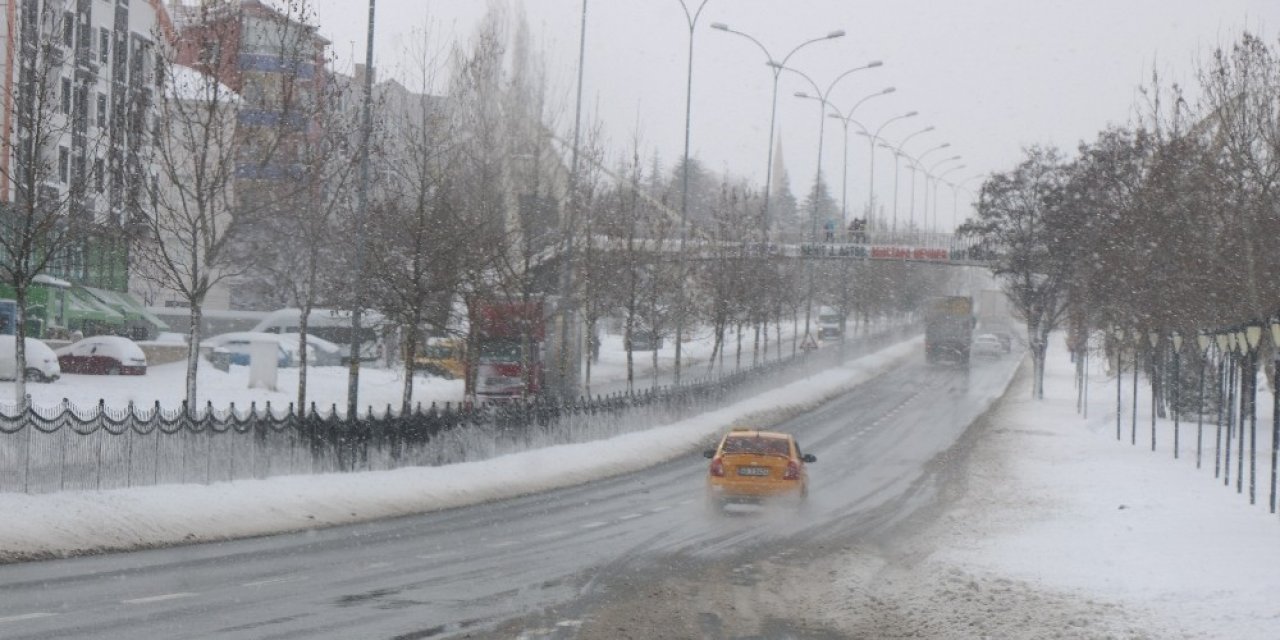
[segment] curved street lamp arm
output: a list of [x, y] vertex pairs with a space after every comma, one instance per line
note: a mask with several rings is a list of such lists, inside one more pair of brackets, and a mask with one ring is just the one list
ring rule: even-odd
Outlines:
[[757, 46], [765, 55], [767, 64], [772, 67], [775, 77], [780, 74], [781, 70], [795, 53], [807, 46], [822, 41], [841, 37], [845, 34], [843, 30], [837, 30], [820, 37], [813, 38], [800, 43], [784, 56], [779, 63], [765, 45], [756, 38], [745, 32], [734, 29], [723, 23], [717, 23], [710, 24], [711, 28], [744, 37]]
[[918, 112], [912, 111], [907, 113], [896, 116], [887, 120], [877, 129], [874, 137], [879, 138], [882, 131], [890, 124], [896, 121], [917, 115]]
[[784, 68], [789, 59], [798, 51], [804, 47], [814, 43], [843, 36], [844, 32], [839, 30], [822, 37], [811, 39], [801, 43], [794, 48], [778, 63]]
[[957, 155], [942, 159], [936, 162], [928, 169], [926, 173], [933, 175], [937, 167], [945, 163], [957, 160], [960, 160], [963, 156]]
[[[711, 28], [729, 33], [738, 35], [747, 39], [754, 44], [765, 54], [766, 60], [766, 64], [773, 65], [774, 58], [762, 42], [754, 37], [744, 32], [733, 29], [721, 23], [712, 23], [710, 26]], [[779, 71], [775, 68], [774, 72], [776, 76]]]
[[880, 60], [874, 60], [865, 65], [849, 69], [834, 78], [828, 86], [827, 91], [824, 95], [824, 97], [828, 96], [838, 82], [849, 75], [857, 71], [878, 67], [883, 64]]
[[850, 119], [858, 107], [865, 102], [873, 98], [890, 94], [894, 92], [895, 88], [893, 87], [889, 87], [885, 89], [862, 98], [853, 105], [846, 114], [842, 116], [837, 113], [836, 116], [842, 119]]
[[701, 13], [709, 1], [710, 0], [702, 0], [695, 12], [691, 14], [687, 5], [684, 0], [677, 0], [680, 4], [686, 15], [690, 31], [693, 30]]
[[914, 132], [905, 137], [896, 147], [899, 149], [905, 148], [906, 144], [914, 137], [921, 134], [936, 130], [934, 126], [931, 125]]
[[821, 91], [817, 83], [810, 77], [797, 69], [779, 64], [775, 64], [776, 69], [790, 71], [804, 78], [813, 88], [816, 95], [814, 97], [825, 104], [826, 100]]
[[[961, 164], [947, 169], [940, 173], [935, 179], [935, 181], [941, 181], [943, 177], [952, 172], [964, 168], [968, 165]], [[952, 184], [953, 188], [956, 185]]]
[[914, 165], [922, 171], [924, 171], [923, 160], [931, 153], [951, 146], [950, 142], [944, 142], [921, 153], [917, 156], [912, 157]]

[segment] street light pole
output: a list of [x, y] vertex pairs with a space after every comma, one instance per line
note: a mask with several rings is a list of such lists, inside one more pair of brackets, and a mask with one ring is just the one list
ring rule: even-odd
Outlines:
[[[883, 61], [873, 60], [865, 65], [848, 69], [837, 76], [829, 83], [825, 91], [821, 90], [816, 83], [810, 77], [796, 69], [788, 67], [782, 67], [797, 74], [809, 82], [814, 89], [815, 95], [810, 95], [804, 92], [796, 92], [795, 96], [800, 98], [813, 99], [820, 103], [820, 121], [817, 166], [815, 181], [813, 224], [812, 233], [816, 240], [817, 209], [818, 205], [817, 194], [817, 189], [821, 181], [821, 168], [824, 126], [826, 114], [826, 108], [831, 107], [837, 114], [840, 110], [833, 107], [828, 99], [838, 82], [856, 71], [883, 66]], [[878, 95], [891, 94], [894, 88], [890, 88], [862, 99], [859, 103]]]
[[364, 215], [368, 207], [369, 155], [372, 133], [372, 94], [374, 33], [376, 0], [369, 0], [364, 84], [363, 89], [363, 116], [361, 126], [360, 175], [357, 206], [354, 214], [355, 238], [355, 253], [354, 260], [355, 282], [352, 316], [352, 337], [348, 377], [347, 419], [354, 420], [358, 417], [359, 376], [361, 348], [361, 319], [364, 286], [362, 286], [365, 236]]
[[[926, 150], [919, 155], [912, 159], [914, 161], [909, 165], [912, 171], [912, 191], [910, 201], [910, 220], [909, 224], [914, 224], [914, 210], [916, 187], [916, 182], [915, 178], [917, 169], [923, 170], [922, 162], [928, 155], [936, 151], [947, 148], [951, 146], [950, 142], [945, 142]], [[922, 222], [920, 229], [921, 233], [927, 229], [927, 216]], [[911, 156], [906, 156], [911, 160]]]
[[936, 161], [929, 169], [925, 171], [925, 187], [924, 191], [925, 195], [924, 211], [925, 221], [927, 223], [929, 216], [929, 190], [930, 186], [929, 181], [935, 178], [935, 196], [932, 232], [937, 233], [936, 200], [936, 179], [934, 175], [934, 170], [942, 164], [960, 159], [961, 155], [956, 155]]
[[982, 177], [980, 173], [956, 181], [946, 183], [951, 187], [953, 195], [953, 214], [952, 219], [953, 225], [953, 230], [958, 229], [959, 224], [958, 211], [958, 191], [963, 190], [967, 191], [972, 195], [972, 191], [963, 186], [973, 180]]
[[935, 178], [934, 185], [934, 212], [935, 226], [937, 221], [937, 211], [938, 201], [937, 190], [939, 185], [942, 181], [943, 177], [952, 172], [966, 167], [967, 165], [962, 164], [947, 169], [941, 173]]
[[885, 146], [893, 151], [895, 157], [894, 198], [893, 218], [891, 228], [895, 234], [898, 218], [898, 176], [900, 160], [905, 154], [903, 150], [908, 142], [913, 138], [921, 134], [934, 131], [935, 127], [930, 125], [916, 131], [908, 135], [896, 146], [885, 144]]
[[857, 108], [866, 101], [876, 97], [896, 92], [896, 87], [888, 87], [883, 90], [866, 96], [855, 103], [851, 109], [845, 114], [835, 113], [828, 114], [828, 117], [840, 120], [842, 124], [844, 140], [844, 153], [842, 174], [842, 202], [841, 206], [842, 224], [847, 224], [847, 189], [848, 175], [847, 171], [848, 151], [848, 125], [851, 123], [856, 125], [865, 133], [865, 128], [852, 118]]
[[869, 222], [870, 218], [874, 216], [874, 177], [875, 155], [875, 144], [880, 138], [880, 133], [888, 126], [894, 122], [919, 115], [917, 111], [910, 111], [903, 114], [891, 118], [882, 123], [881, 126], [876, 129], [875, 133], [869, 136], [869, 187], [867, 217]]
[[[806, 74], [790, 67], [781, 67], [802, 77], [813, 87], [815, 95], [810, 95], [804, 92], [795, 92], [797, 98], [816, 100], [819, 104], [819, 129], [818, 150], [813, 197], [813, 208], [811, 228], [811, 240], [816, 243], [818, 213], [821, 178], [822, 149], [826, 116], [826, 109], [830, 104], [828, 97], [839, 81], [857, 71], [882, 66], [882, 62], [877, 59], [862, 66], [851, 68], [838, 75], [829, 83], [825, 92], [821, 90], [815, 81]], [[805, 261], [808, 288], [805, 321], [805, 344], [809, 343], [811, 333], [813, 281], [811, 262]]]
[[680, 240], [678, 277], [682, 280], [676, 286], [678, 300], [676, 312], [676, 328], [673, 371], [673, 381], [677, 386], [680, 382], [682, 339], [685, 310], [683, 306], [683, 282], [685, 275], [685, 250], [687, 242], [688, 189], [690, 172], [689, 161], [689, 154], [691, 131], [691, 100], [693, 69], [694, 37], [696, 23], [709, 0], [701, 0], [695, 11], [691, 13], [684, 0], [677, 0], [685, 12], [689, 31], [687, 68], [685, 132], [683, 153]]
[[805, 41], [790, 50], [781, 60], [777, 61], [760, 41], [747, 33], [735, 30], [722, 22], [711, 23], [711, 28], [741, 36], [749, 40], [762, 50], [766, 57], [766, 65], [770, 67], [772, 76], [772, 90], [767, 159], [762, 221], [762, 243], [767, 245], [770, 226], [770, 206], [773, 150], [779, 77], [788, 60], [801, 49], [816, 42], [843, 37], [846, 33], [842, 30], [831, 31], [827, 35]]
[[572, 399], [577, 389], [571, 389], [577, 376], [570, 376], [569, 371], [572, 354], [569, 348], [570, 336], [570, 302], [573, 297], [573, 236], [579, 203], [578, 199], [579, 153], [581, 110], [585, 56], [585, 32], [587, 24], [588, 0], [582, 0], [575, 112], [569, 181], [569, 200], [567, 204], [569, 211], [564, 229], [563, 265], [560, 284], [562, 300], [560, 306], [559, 387], [558, 391], [563, 399]]

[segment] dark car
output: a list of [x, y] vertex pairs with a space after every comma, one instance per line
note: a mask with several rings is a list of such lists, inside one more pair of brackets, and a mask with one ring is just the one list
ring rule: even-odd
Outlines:
[[631, 339], [631, 347], [632, 351], [652, 351], [661, 349], [663, 345], [663, 339], [661, 335], [653, 331], [642, 329], [637, 329], [632, 332]]
[[145, 375], [147, 367], [146, 356], [140, 347], [130, 339], [117, 336], [93, 336], [55, 350], [62, 373], [106, 375]]

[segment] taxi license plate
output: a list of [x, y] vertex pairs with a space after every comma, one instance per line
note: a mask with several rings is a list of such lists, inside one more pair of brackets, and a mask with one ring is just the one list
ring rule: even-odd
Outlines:
[[738, 467], [738, 474], [742, 476], [768, 476], [770, 470], [766, 467]]

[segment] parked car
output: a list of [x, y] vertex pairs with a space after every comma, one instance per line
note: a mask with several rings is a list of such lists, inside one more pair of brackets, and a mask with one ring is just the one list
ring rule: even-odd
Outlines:
[[653, 331], [646, 329], [637, 329], [632, 331], [631, 340], [631, 345], [632, 351], [649, 351], [660, 350], [663, 346], [663, 337], [659, 334]]
[[66, 373], [110, 375], [145, 375], [147, 368], [146, 356], [142, 349], [133, 341], [127, 338], [118, 336], [92, 336], [55, 350], [61, 370]]
[[277, 347], [277, 365], [281, 368], [295, 366], [299, 360], [297, 356], [297, 337], [284, 335], [261, 332], [232, 332], [205, 339], [201, 346], [213, 349], [221, 348], [230, 354], [230, 364], [234, 365], [247, 366], [250, 362], [250, 344], [254, 341], [263, 340], [275, 343]]
[[[24, 340], [26, 363], [26, 379], [38, 382], [51, 382], [57, 380], [61, 374], [57, 356], [52, 349], [37, 339], [28, 337]], [[0, 379], [12, 380], [17, 378], [16, 345], [16, 335], [0, 335]]]
[[420, 344], [415, 359], [415, 368], [436, 376], [448, 379], [455, 379], [464, 377], [466, 372], [465, 351], [465, 341], [459, 338], [441, 337], [431, 337], [426, 340], [425, 344]]

